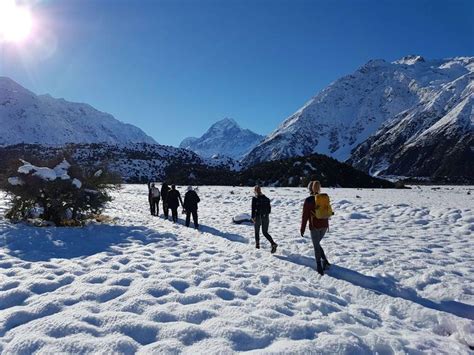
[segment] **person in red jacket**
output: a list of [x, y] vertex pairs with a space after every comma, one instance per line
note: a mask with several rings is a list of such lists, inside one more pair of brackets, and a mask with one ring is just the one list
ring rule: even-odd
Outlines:
[[328, 219], [320, 219], [316, 218], [314, 212], [318, 207], [315, 203], [315, 196], [321, 191], [321, 185], [319, 181], [312, 181], [308, 187], [310, 190], [311, 195], [304, 201], [301, 227], [300, 231], [302, 236], [304, 236], [306, 226], [309, 221], [309, 227], [315, 253], [317, 271], [320, 275], [324, 275], [324, 270], [330, 266], [323, 249], [320, 244], [321, 241], [329, 227]]

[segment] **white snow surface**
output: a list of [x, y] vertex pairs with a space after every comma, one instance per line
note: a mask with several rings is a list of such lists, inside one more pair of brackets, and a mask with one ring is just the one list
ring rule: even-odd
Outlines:
[[251, 352], [260, 353], [391, 354], [395, 353], [470, 354], [474, 345], [474, 207], [471, 187], [415, 188], [411, 190], [328, 189], [336, 213], [322, 244], [333, 267], [322, 278], [316, 273], [312, 244], [307, 232], [304, 238], [299, 236], [300, 216], [306, 188], [265, 188], [264, 193], [272, 199], [270, 232], [279, 245], [276, 255], [270, 255], [270, 244], [262, 237], [260, 250], [254, 249], [253, 226], [231, 224], [233, 215], [249, 212], [252, 188], [200, 187], [200, 231], [150, 216], [145, 185], [126, 185], [104, 212], [113, 218], [113, 224], [90, 224], [83, 228], [37, 228], [22, 224], [12, 224], [3, 217], [7, 207], [4, 196], [0, 191], [0, 353], [150, 353], [157, 352], [214, 353]]
[[145, 143], [156, 144], [154, 140], [137, 127], [119, 121], [109, 114], [101, 112], [86, 104], [69, 102], [63, 99], [57, 99], [47, 95], [37, 95], [26, 89], [7, 77], [0, 77], [0, 145], [11, 145], [23, 143], [53, 145], [63, 145], [67, 143], [105, 143], [114, 144]]

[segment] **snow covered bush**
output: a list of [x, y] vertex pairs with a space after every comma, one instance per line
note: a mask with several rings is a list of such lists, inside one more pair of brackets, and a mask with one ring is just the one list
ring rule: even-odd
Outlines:
[[20, 160], [20, 164], [2, 185], [9, 195], [11, 200], [11, 207], [5, 216], [14, 221], [26, 220], [30, 218], [36, 218], [53, 223], [58, 226], [81, 225], [84, 221], [100, 214], [106, 203], [112, 200], [107, 190], [119, 187], [117, 177], [109, 173], [104, 169], [87, 169], [71, 163], [64, 159], [58, 163], [53, 161], [45, 166], [36, 166], [24, 160]]

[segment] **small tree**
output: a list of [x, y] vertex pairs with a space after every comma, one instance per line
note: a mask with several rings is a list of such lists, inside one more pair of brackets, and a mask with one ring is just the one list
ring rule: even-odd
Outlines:
[[3, 185], [11, 200], [11, 207], [5, 216], [14, 221], [25, 220], [32, 217], [37, 217], [53, 223], [58, 226], [73, 225], [81, 225], [85, 220], [101, 213], [106, 203], [112, 200], [108, 192], [112, 189], [119, 188], [119, 179], [104, 168], [83, 168], [76, 164], [71, 164], [65, 158], [58, 164], [51, 162], [45, 166], [37, 166], [21, 160], [15, 172], [15, 176], [10, 176]]

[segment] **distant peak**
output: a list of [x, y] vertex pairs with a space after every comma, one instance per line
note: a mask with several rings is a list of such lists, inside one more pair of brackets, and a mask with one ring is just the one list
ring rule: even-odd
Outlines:
[[227, 118], [221, 119], [223, 120], [218, 121], [212, 125], [210, 129], [220, 129], [239, 128], [240, 130], [240, 127], [234, 119], [226, 117]]
[[232, 118], [226, 117], [216, 123], [229, 124], [238, 125], [236, 121]]
[[393, 63], [397, 64], [401, 64], [412, 65], [418, 63], [425, 62], [425, 60], [422, 56], [418, 55], [407, 55], [398, 60]]

